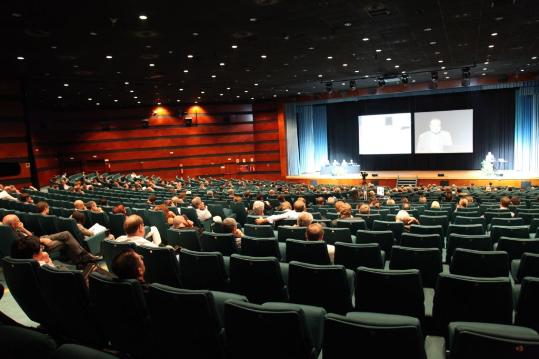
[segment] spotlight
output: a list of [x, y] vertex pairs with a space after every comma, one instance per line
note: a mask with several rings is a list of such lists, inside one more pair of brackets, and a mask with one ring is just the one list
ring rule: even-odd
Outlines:
[[385, 86], [386, 82], [384, 78], [379, 78], [377, 79], [378, 87], [382, 87]]
[[433, 83], [437, 83], [439, 78], [438, 72], [436, 71], [432, 71], [431, 74], [431, 80]]
[[470, 85], [470, 81], [471, 73], [470, 75], [470, 70], [468, 67], [462, 69], [462, 80], [461, 82], [462, 86], [466, 87]]
[[402, 84], [408, 84], [409, 80], [409, 75], [407, 74], [402, 74], [401, 76], [401, 80]]
[[357, 86], [356, 85], [356, 80], [350, 80], [349, 85], [351, 90], [356, 90]]
[[332, 93], [333, 91], [333, 83], [331, 82], [326, 82], [325, 87], [327, 93]]

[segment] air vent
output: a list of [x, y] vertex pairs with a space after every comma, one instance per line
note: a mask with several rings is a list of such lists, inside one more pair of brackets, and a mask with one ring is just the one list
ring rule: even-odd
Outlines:
[[379, 5], [371, 7], [367, 9], [367, 12], [369, 16], [374, 18], [376, 17], [387, 16], [391, 14], [391, 12], [385, 5], [381, 4], [379, 4]]

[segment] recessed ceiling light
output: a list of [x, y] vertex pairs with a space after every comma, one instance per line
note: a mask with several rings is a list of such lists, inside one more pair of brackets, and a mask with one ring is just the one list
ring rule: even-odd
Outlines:
[[497, 17], [494, 19], [497, 21], [501, 21], [505, 18], [501, 16]]
[[387, 59], [386, 57], [386, 61], [391, 61], [392, 59], [388, 57]]
[[262, 55], [260, 56], [262, 59], [266, 59], [267, 57], [267, 55]]
[[382, 49], [376, 49], [377, 54], [378, 53], [382, 52]]
[[535, 56], [531, 57], [532, 60], [536, 60], [537, 58], [537, 56]]
[[211, 78], [216, 78], [216, 76], [217, 75], [213, 74], [212, 73]]
[[344, 26], [347, 27], [351, 27], [352, 25], [352, 23], [351, 22], [348, 22], [344, 23]]
[[93, 99], [92, 98], [88, 98], [88, 101], [92, 101]]
[[184, 73], [188, 73], [188, 69], [184, 69], [183, 71]]
[[106, 55], [106, 59], [112, 59], [112, 56], [110, 55]]
[[442, 74], [447, 75], [449, 73], [446, 71]]
[[244, 93], [248, 93], [248, 90], [244, 90]]
[[393, 67], [398, 68], [400, 67], [400, 65], [396, 65]]
[[221, 66], [225, 66], [225, 64], [226, 63], [222, 62], [218, 64]]
[[98, 102], [97, 101], [96, 106], [99, 106], [101, 104]]
[[355, 73], [359, 73], [359, 70], [354, 70]]
[[486, 67], [481, 70], [486, 71], [488, 70], [488, 69]]
[[179, 99], [177, 99], [176, 102], [181, 102], [181, 100]]
[[441, 69], [444, 70], [447, 68], [444, 66], [442, 66]]
[[54, 50], [57, 49], [57, 46], [53, 45], [54, 46], [50, 46], [52, 47], [50, 48]]
[[139, 97], [137, 96], [133, 96], [134, 99], [137, 99]]
[[231, 48], [233, 49], [237, 49], [238, 47], [238, 45], [232, 45]]
[[494, 48], [495, 45], [493, 44], [488, 45], [489, 48]]
[[127, 81], [124, 82], [125, 85], [129, 85], [129, 82]]
[[480, 74], [483, 76], [484, 76], [487, 74], [485, 73]]
[[254, 83], [254, 86], [258, 86], [259, 84], [258, 83]]
[[369, 75], [365, 75], [365, 78], [369, 78]]
[[235, 97], [240, 98], [240, 96], [238, 95]]
[[114, 99], [114, 102], [118, 102], [118, 99]]
[[157, 102], [157, 105], [161, 105], [161, 102]]
[[202, 90], [200, 93], [203, 94], [206, 92]]
[[324, 76], [322, 74], [318, 74], [319, 79], [320, 78]]
[[96, 36], [99, 34], [95, 32], [90, 32], [90, 35], [92, 36]]
[[349, 65], [347, 63], [343, 63], [342, 65], [343, 67], [347, 67]]
[[275, 94], [273, 94], [274, 99], [276, 97], [278, 96]]
[[231, 90], [231, 88], [229, 87], [227, 87], [226, 90]]
[[435, 41], [431, 41], [430, 40], [429, 45], [435, 45], [438, 43]]
[[141, 101], [137, 101], [137, 104], [141, 104]]
[[155, 64], [151, 63], [148, 65], [151, 67], [155, 67]]
[[428, 32], [429, 32], [433, 29], [429, 27], [426, 28], [425, 27], [423, 31]]
[[195, 37], [199, 36], [199, 33], [198, 32], [194, 32], [191, 34]]
[[497, 32], [494, 32], [490, 34], [492, 35], [490, 36], [494, 36], [493, 37], [498, 35], [498, 33]]
[[62, 96], [60, 95], [56, 97], [59, 99], [62, 99]]
[[308, 46], [308, 50], [313, 50], [316, 48], [314, 46], [310, 46], [309, 48]]
[[251, 100], [254, 100], [254, 97], [251, 97]]
[[218, 95], [222, 96], [225, 94], [221, 93]]
[[248, 20], [251, 22], [256, 22], [257, 20], [257, 18], [253, 17]]
[[141, 14], [140, 16], [139, 14], [139, 19], [142, 20], [146, 20], [148, 19], [147, 15], [143, 14]]
[[191, 54], [188, 54], [187, 57], [188, 58], [192, 58], [195, 57]]
[[131, 93], [132, 93], [135, 91], [133, 90], [128, 91]]
[[489, 61], [485, 61], [484, 64], [484, 65], [488, 65], [489, 63]]
[[69, 84], [68, 83], [64, 83], [63, 86], [65, 87], [69, 87]]
[[526, 70], [522, 69], [519, 71], [523, 72]]
[[326, 58], [330, 60], [334, 58], [331, 56], [327, 56], [328, 57]]
[[18, 13], [15, 12], [11, 14], [13, 17], [21, 17], [21, 15], [22, 14]]
[[450, 76], [446, 76], [445, 79], [450, 79]]
[[363, 40], [361, 41], [366, 41], [364, 42], [371, 40], [367, 37], [365, 37], [361, 39]]
[[25, 59], [23, 56], [19, 56], [18, 55], [17, 60], [21, 60], [21, 61]]
[[443, 63], [444, 61], [440, 59], [439, 61], [438, 59], [438, 63]]

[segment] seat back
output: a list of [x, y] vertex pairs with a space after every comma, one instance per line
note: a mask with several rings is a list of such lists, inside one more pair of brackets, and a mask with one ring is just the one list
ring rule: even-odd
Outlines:
[[53, 353], [47, 358], [54, 359], [69, 359], [73, 358], [82, 359], [117, 359], [117, 357], [113, 355], [103, 351], [98, 350], [84, 346], [76, 344], [63, 344]]
[[[248, 213], [243, 203], [236, 203], [234, 202], [229, 205], [230, 210], [236, 215], [236, 221], [242, 225], [243, 226], [247, 223], [247, 219]], [[209, 211], [212, 213], [214, 212]]]
[[526, 252], [522, 253], [519, 266], [517, 271], [516, 280], [519, 284], [525, 276], [530, 276], [535, 277], [539, 277], [539, 254]]
[[112, 214], [110, 215], [109, 216], [109, 226], [110, 232], [115, 236], [113, 237], [118, 237], [126, 234], [125, 233], [123, 226], [126, 218], [126, 216], [122, 214]]
[[252, 257], [243, 255], [233, 254], [230, 259], [230, 285], [232, 290], [236, 293], [246, 296], [250, 302], [262, 304], [261, 303], [274, 301], [279, 302], [286, 301], [287, 297], [286, 288], [283, 280], [279, 263], [275, 257]]
[[404, 315], [415, 317], [423, 321], [425, 312], [423, 287], [420, 273], [417, 269], [399, 270], [389, 270], [360, 267], [356, 272], [355, 301], [355, 311], [373, 312]]
[[511, 212], [508, 210], [504, 210], [506, 211], [488, 211], [484, 212], [484, 215], [487, 225], [490, 224], [493, 218], [511, 218], [512, 216]]
[[39, 219], [42, 215], [38, 213], [28, 213], [26, 220], [25, 227], [35, 235], [37, 236], [41, 236], [46, 234], [42, 228], [41, 227]]
[[61, 231], [60, 228], [58, 221], [59, 218], [55, 216], [51, 215], [41, 215], [38, 219], [43, 234], [53, 234]]
[[391, 230], [397, 243], [400, 243], [402, 233], [404, 232], [404, 224], [401, 222], [387, 221], [383, 221], [375, 220], [373, 223], [373, 231], [380, 231]]
[[539, 332], [539, 308], [537, 304], [539, 301], [539, 277], [530, 277], [532, 276], [523, 278], [519, 297], [517, 302], [515, 324], [531, 328]]
[[415, 224], [410, 226], [410, 233], [421, 234], [439, 234], [442, 239], [445, 238], [444, 235], [444, 230], [442, 225], [415, 225]]
[[159, 248], [143, 246], [135, 246], [135, 251], [142, 255], [146, 270], [144, 276], [146, 283], [158, 283], [174, 287], [181, 287], [179, 264], [174, 250], [168, 247], [159, 247]]
[[384, 260], [379, 244], [375, 243], [371, 243], [357, 244], [337, 242], [335, 245], [335, 250], [334, 263], [338, 265], [343, 265], [346, 269], [355, 270], [357, 267], [362, 266], [372, 268], [384, 268]]
[[468, 235], [480, 235], [485, 234], [485, 230], [482, 224], [450, 224], [448, 228], [448, 235], [454, 233]]
[[258, 257], [266, 257], [270, 256], [275, 257], [279, 260], [281, 260], [281, 253], [279, 247], [279, 241], [275, 238], [256, 238], [248, 236], [243, 236], [241, 243], [241, 253], [247, 256]]
[[36, 358], [40, 357], [45, 358], [50, 358], [56, 348], [56, 344], [52, 336], [42, 333], [37, 330], [11, 325], [0, 325], [0, 346], [2, 349], [2, 357], [7, 359], [24, 358]]
[[262, 225], [250, 224], [246, 224], [244, 227], [244, 234], [251, 237], [260, 238], [270, 238], [275, 237], [274, 230], [273, 232], [273, 227], [270, 225]]
[[105, 347], [107, 343], [105, 338], [95, 318], [95, 314], [90, 305], [88, 291], [82, 271], [74, 270], [60, 269], [46, 265], [39, 271], [40, 288], [41, 288], [44, 301], [50, 310], [52, 315], [56, 318], [63, 336], [70, 338], [78, 342], [95, 347]]
[[223, 255], [219, 252], [198, 252], [185, 249], [181, 249], [180, 254], [180, 267], [181, 281], [184, 287], [188, 289], [200, 289], [223, 290], [228, 289], [228, 276], [225, 270]]
[[491, 226], [521, 226], [526, 225], [523, 218], [515, 217], [510, 217], [504, 218], [496, 217], [491, 219]]
[[392, 257], [389, 268], [392, 269], [418, 269], [421, 274], [423, 286], [430, 288], [434, 288], [439, 274], [443, 271], [442, 256], [441, 250], [437, 248], [414, 248], [398, 246], [394, 246], [392, 250]]
[[136, 245], [134, 243], [126, 242], [119, 242], [114, 240], [104, 239], [101, 243], [101, 252], [106, 264], [109, 271], [112, 271], [112, 263], [115, 257], [119, 254], [130, 249], [135, 249]]
[[[366, 230], [367, 226], [366, 221], [361, 218], [354, 218], [350, 219], [337, 219], [336, 223], [338, 228], [348, 228], [350, 231], [350, 233], [356, 233], [358, 229], [359, 230]], [[338, 240], [338, 241], [343, 242], [342, 240]]]
[[484, 217], [470, 217], [462, 216], [459, 214], [455, 217], [454, 224], [462, 225], [481, 224], [485, 230], [486, 228], [486, 221]]
[[[366, 229], [372, 230], [374, 220], [382, 220], [382, 218], [380, 214], [374, 214], [376, 213], [368, 214], [361, 214], [357, 213], [359, 214], [355, 214], [355, 217], [363, 219], [366, 223], [367, 228]], [[351, 233], [356, 233], [356, 231], [355, 231]]]
[[376, 353], [376, 358], [412, 358], [425, 359], [426, 357], [420, 322], [415, 318], [405, 316], [376, 313], [363, 313], [353, 312], [344, 316], [331, 313], [326, 315], [323, 352], [324, 359], [333, 359], [352, 358], [354, 354], [359, 352], [368, 353]]
[[348, 313], [352, 308], [352, 296], [351, 289], [353, 286], [353, 271], [348, 273], [344, 266], [338, 265], [318, 265], [293, 261], [289, 265], [289, 277], [288, 282], [289, 296], [291, 302], [323, 307], [326, 311], [334, 313]]
[[147, 210], [148, 222], [144, 222], [151, 226], [155, 226], [158, 230], [160, 234], [161, 238], [166, 239], [167, 230], [169, 226], [165, 218], [163, 211], [161, 211]]
[[89, 214], [90, 222], [86, 223], [88, 228], [89, 227], [90, 227], [96, 223], [98, 223], [103, 226], [108, 228], [109, 226], [109, 217], [107, 213], [105, 212], [98, 212], [88, 211], [87, 213]]
[[[57, 224], [57, 232], [65, 231], [69, 231], [73, 236], [76, 239], [82, 244], [84, 243], [84, 236], [81, 232], [77, 226], [75, 219], [71, 218], [66, 218], [58, 217], [55, 221]], [[42, 216], [45, 217], [47, 216]]]
[[113, 347], [124, 352], [132, 354], [137, 357], [151, 356], [151, 341], [147, 308], [142, 288], [138, 280], [119, 280], [109, 278], [95, 272], [89, 275], [89, 287], [90, 301], [95, 310], [95, 316], [107, 338], [111, 341]]
[[450, 266], [450, 273], [460, 275], [476, 277], [503, 277], [508, 275], [510, 264], [509, 257], [505, 251], [480, 251], [458, 248], [454, 252]]
[[171, 246], [175, 246], [195, 251], [201, 251], [201, 249], [198, 230], [194, 229], [177, 229], [169, 228], [166, 233], [167, 243]]
[[490, 229], [490, 233], [491, 239], [493, 243], [497, 243], [502, 236], [507, 237], [518, 238], [522, 238], [529, 239], [530, 237], [529, 230], [529, 226], [526, 225], [522, 226], [505, 226], [493, 225]]
[[[351, 233], [357, 233], [355, 231], [351, 232], [351, 228], [355, 228], [353, 225], [349, 226], [347, 225], [353, 221], [341, 221], [340, 223], [338, 228], [324, 228], [324, 241], [328, 244], [334, 245], [337, 242], [348, 243], [352, 243], [352, 238]], [[366, 227], [364, 226], [365, 222], [361, 220], [362, 225], [357, 228], [365, 229]]]
[[234, 235], [230, 233], [223, 233], [203, 232], [200, 238], [200, 242], [202, 251], [209, 252], [220, 252], [225, 256], [229, 256], [237, 251], [237, 249]]
[[326, 243], [323, 241], [308, 241], [304, 240], [286, 239], [286, 259], [288, 262], [292, 261], [296, 261], [314, 264], [331, 264]]
[[369, 231], [360, 230], [356, 232], [356, 243], [360, 244], [371, 243], [375, 243], [379, 244], [381, 249], [385, 252], [387, 258], [390, 259], [391, 257], [391, 251], [392, 247], [395, 243], [395, 236], [391, 230]]
[[465, 235], [453, 233], [448, 236], [447, 248], [446, 253], [446, 262], [450, 263], [453, 254], [456, 248], [461, 248], [477, 250], [488, 251], [492, 250], [493, 248], [492, 242], [489, 235]]
[[6, 257], [11, 255], [11, 249], [13, 244], [17, 239], [16, 233], [10, 226], [4, 225], [0, 223], [0, 258]]
[[406, 247], [419, 248], [438, 248], [441, 250], [443, 247], [443, 241], [439, 234], [424, 234], [410, 233], [406, 232], [402, 234], [401, 241], [401, 245]]
[[443, 234], [444, 238], [447, 233], [447, 231], [449, 223], [449, 219], [447, 215], [421, 215], [419, 218], [419, 222], [423, 225], [441, 225], [443, 229]]
[[433, 301], [433, 319], [437, 328], [440, 333], [446, 334], [448, 323], [455, 321], [469, 321], [506, 324], [511, 324], [513, 312], [512, 292], [511, 283], [508, 277], [488, 278], [469, 277], [446, 273], [441, 273], [438, 280]]
[[511, 260], [516, 259], [520, 259], [524, 252], [539, 253], [539, 239], [525, 239], [519, 238], [501, 237], [497, 246], [497, 250], [507, 252]]
[[290, 226], [280, 226], [277, 228], [278, 232], [278, 238], [279, 242], [284, 242], [288, 239], [290, 239], [305, 240], [306, 236], [305, 231], [306, 233], [306, 227]]

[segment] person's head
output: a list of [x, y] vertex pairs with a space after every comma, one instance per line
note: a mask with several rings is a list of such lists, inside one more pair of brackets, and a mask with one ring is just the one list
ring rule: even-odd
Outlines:
[[173, 218], [173, 223], [172, 225], [174, 229], [181, 228], [189, 227], [191, 226], [188, 220], [182, 215], [178, 215]]
[[311, 213], [307, 212], [301, 212], [298, 216], [297, 221], [297, 225], [301, 227], [306, 227], [310, 225], [313, 221], [313, 217]]
[[301, 212], [305, 211], [305, 202], [299, 199], [294, 202], [294, 211], [299, 212]]
[[370, 212], [370, 208], [368, 204], [367, 204], [364, 203], [359, 206], [359, 213], [362, 214], [369, 214]]
[[21, 222], [17, 215], [13, 214], [9, 214], [5, 216], [4, 217], [2, 221], [3, 224], [9, 226], [13, 229], [16, 230], [19, 226]]
[[521, 202], [519, 197], [518, 196], [515, 196], [511, 197], [511, 203], [516, 206], [520, 205]]
[[306, 234], [306, 240], [309, 241], [322, 241], [323, 239], [324, 234], [324, 230], [321, 224], [317, 223], [312, 223], [307, 227]]
[[225, 218], [222, 222], [222, 229], [224, 233], [234, 233], [237, 229], [237, 223], [235, 219], [233, 218]]
[[440, 203], [437, 201], [433, 201], [431, 204], [431, 209], [440, 209]]
[[289, 203], [291, 202], [285, 201], [283, 202], [282, 202], [280, 206], [281, 210], [291, 210], [292, 208], [291, 204]]
[[74, 204], [74, 208], [77, 210], [85, 210], [86, 208], [83, 201], [81, 200], [75, 200], [73, 204]]
[[204, 204], [200, 197], [194, 197], [191, 202], [192, 207], [196, 209], [202, 209], [204, 205]]
[[391, 206], [395, 205], [395, 200], [391, 198], [389, 198], [388, 200], [387, 198], [386, 205]]
[[459, 207], [464, 208], [468, 207], [468, 200], [465, 198], [463, 198], [459, 200]]
[[335, 202], [335, 209], [337, 213], [340, 213], [346, 204], [344, 201], [343, 201], [340, 200]]
[[400, 210], [395, 217], [395, 221], [398, 222], [406, 222], [410, 217], [409, 213], [405, 210]]
[[143, 237], [145, 232], [144, 228], [144, 224], [143, 220], [140, 216], [136, 215], [131, 215], [126, 217], [124, 224], [124, 229], [125, 233], [129, 236], [138, 236]]
[[36, 205], [36, 207], [38, 211], [38, 213], [45, 215], [48, 215], [49, 213], [49, 206], [47, 202], [43, 201], [39, 201]]
[[438, 134], [441, 130], [441, 122], [439, 119], [435, 118], [431, 120], [430, 123], [429, 127], [431, 132]]
[[94, 211], [98, 210], [97, 209], [97, 205], [95, 201], [88, 201], [86, 204], [86, 209]]
[[26, 237], [22, 237], [18, 238], [12, 243], [11, 252], [11, 257], [17, 259], [30, 259], [41, 252], [41, 246], [39, 238], [36, 236], [30, 236]]
[[505, 196], [500, 199], [500, 207], [503, 208], [508, 208], [510, 204], [511, 206], [511, 201], [509, 197]]
[[147, 203], [153, 204], [155, 203], [157, 199], [156, 195], [150, 195], [147, 201], [149, 202]]
[[172, 204], [176, 205], [181, 203], [180, 198], [178, 196], [174, 196], [171, 198]]
[[332, 197], [328, 197], [326, 203], [329, 205], [334, 205], [336, 201], [335, 197], [331, 196]]
[[410, 208], [410, 204], [409, 202], [406, 202], [402, 203], [402, 209], [405, 210], [409, 210]]
[[263, 201], [255, 201], [253, 204], [253, 210], [254, 214], [259, 215], [264, 215], [264, 212], [265, 206]]
[[124, 205], [123, 204], [119, 204], [115, 206], [112, 211], [114, 215], [115, 214], [122, 214], [126, 215], [127, 213]]
[[22, 193], [19, 197], [19, 201], [25, 203], [33, 203], [33, 201], [31, 197], [28, 193]]
[[348, 218], [352, 217], [352, 208], [350, 204], [346, 203], [342, 206], [340, 213], [340, 218]]
[[144, 282], [145, 267], [143, 257], [131, 249], [120, 253], [113, 259], [111, 269], [114, 274], [120, 279], [135, 279]]
[[74, 211], [71, 216], [76, 222], [82, 225], [84, 225], [86, 217], [85, 214], [79, 211]]
[[324, 197], [320, 196], [316, 198], [315, 201], [317, 205], [324, 205], [325, 203], [325, 201]]

